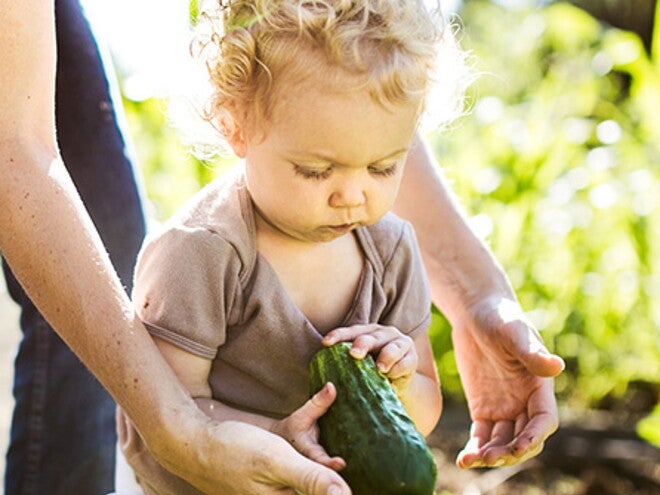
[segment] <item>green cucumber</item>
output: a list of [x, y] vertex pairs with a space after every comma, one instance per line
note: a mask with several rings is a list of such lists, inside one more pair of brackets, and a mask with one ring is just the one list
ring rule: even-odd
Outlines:
[[320, 432], [319, 441], [330, 456], [341, 456], [346, 462], [346, 467], [340, 473], [352, 489], [353, 495], [433, 495], [436, 483], [437, 467], [424, 438], [415, 427], [385, 376], [377, 370], [373, 358], [369, 355], [362, 359], [355, 359], [349, 353], [352, 344], [344, 342], [322, 349], [312, 359], [310, 366], [310, 387], [312, 394], [316, 393], [328, 382], [332, 382], [337, 390], [336, 400], [324, 416], [317, 420]]

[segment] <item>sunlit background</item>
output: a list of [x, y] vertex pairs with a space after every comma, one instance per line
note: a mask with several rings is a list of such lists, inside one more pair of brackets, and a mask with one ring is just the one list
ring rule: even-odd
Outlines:
[[[660, 82], [657, 57], [653, 59], [635, 34], [604, 25], [582, 10], [565, 3], [522, 0], [477, 1], [445, 2], [443, 10], [448, 17], [458, 11], [462, 28], [459, 37], [482, 75], [470, 90], [469, 113], [448, 129], [428, 135], [443, 169], [468, 212], [473, 229], [487, 241], [505, 267], [525, 307], [551, 347], [568, 361], [568, 371], [557, 380], [557, 391], [567, 406], [594, 407], [623, 400], [639, 386], [653, 385], [648, 401], [656, 397], [660, 366], [658, 346], [660, 322], [658, 254], [660, 183]], [[102, 29], [115, 61], [141, 169], [156, 219], [163, 220], [198, 188], [224, 169], [216, 163], [201, 162], [190, 155], [176, 128], [168, 123], [168, 97], [176, 98], [185, 88], [190, 13], [184, 1], [101, 2], [89, 0], [92, 19], [103, 19]], [[433, 330], [447, 394], [461, 394], [444, 323], [439, 319]]]
[[[633, 31], [635, 12], [656, 4], [649, 0], [588, 0], [568, 2], [521, 0], [448, 0], [443, 3], [443, 14], [462, 25], [458, 37], [481, 75], [470, 89], [466, 115], [442, 131], [426, 135], [444, 172], [466, 210], [473, 230], [488, 243], [506, 270], [522, 304], [550, 348], [564, 357], [568, 369], [555, 381], [563, 420], [571, 424], [597, 413], [613, 424], [638, 432], [645, 441], [660, 446], [660, 410], [657, 406], [660, 387], [660, 88], [660, 32]], [[120, 83], [126, 116], [152, 220], [161, 222], [196, 191], [233, 163], [229, 157], [205, 162], [192, 155], [180, 129], [170, 122], [170, 106], [187, 87], [190, 8], [181, 0], [84, 0], [90, 15], [110, 51]], [[462, 404], [463, 398], [446, 320], [436, 311], [431, 334], [448, 404]], [[620, 9], [618, 28], [601, 20], [608, 16], [617, 4]], [[653, 10], [644, 14], [653, 27]]]
[[[612, 27], [572, 4], [562, 2], [519, 0], [445, 1], [442, 12], [462, 25], [459, 37], [481, 75], [469, 91], [468, 113], [447, 129], [427, 135], [445, 174], [465, 207], [474, 231], [489, 244], [507, 271], [523, 305], [553, 351], [566, 358], [568, 370], [557, 379], [557, 394], [565, 410], [610, 410], [632, 423], [648, 416], [657, 402], [660, 378], [660, 74], [658, 36], [650, 43], [631, 31]], [[211, 163], [193, 158], [176, 128], [168, 123], [168, 99], [184, 89], [190, 18], [187, 3], [173, 0], [155, 0], [103, 2], [88, 0], [94, 21], [102, 20], [102, 31], [110, 46], [121, 82], [127, 115], [154, 218], [162, 221], [199, 188], [225, 169], [226, 159]], [[462, 396], [446, 322], [437, 314], [431, 334], [448, 399], [460, 401]], [[644, 431], [657, 442], [658, 432], [648, 419]]]

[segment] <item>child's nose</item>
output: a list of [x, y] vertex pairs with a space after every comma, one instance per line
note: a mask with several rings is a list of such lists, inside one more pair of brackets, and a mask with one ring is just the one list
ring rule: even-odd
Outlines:
[[342, 184], [334, 190], [330, 197], [330, 206], [337, 208], [357, 207], [363, 205], [365, 202], [366, 198], [363, 187], [358, 182], [347, 182]]

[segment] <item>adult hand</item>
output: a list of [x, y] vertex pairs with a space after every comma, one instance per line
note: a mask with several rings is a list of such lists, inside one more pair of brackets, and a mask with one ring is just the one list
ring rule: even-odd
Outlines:
[[457, 465], [463, 468], [501, 466], [519, 463], [541, 452], [545, 440], [558, 428], [558, 417], [552, 378], [562, 372], [564, 364], [561, 358], [548, 352], [537, 331], [525, 315], [518, 303], [510, 299], [495, 298], [482, 301], [470, 308], [467, 317], [454, 326], [452, 334], [456, 359], [472, 420], [470, 438], [457, 459]]
[[339, 457], [330, 457], [322, 446], [318, 442], [319, 432], [317, 421], [321, 416], [325, 414], [336, 398], [336, 390], [334, 384], [329, 382], [302, 406], [287, 417], [276, 423], [272, 430], [275, 433], [289, 441], [296, 450], [310, 459], [337, 471], [339, 471], [345, 467], [345, 461]]
[[195, 472], [186, 469], [180, 462], [175, 464], [169, 463], [159, 455], [159, 459], [167, 469], [188, 480], [193, 480], [196, 487], [210, 495], [350, 495], [351, 491], [338, 473], [301, 455], [283, 438], [258, 427], [245, 423], [232, 421], [216, 422], [210, 420], [202, 435], [206, 440], [191, 439], [189, 443], [197, 449], [201, 445], [192, 443], [203, 441], [206, 448], [205, 467], [196, 462], [189, 465]]

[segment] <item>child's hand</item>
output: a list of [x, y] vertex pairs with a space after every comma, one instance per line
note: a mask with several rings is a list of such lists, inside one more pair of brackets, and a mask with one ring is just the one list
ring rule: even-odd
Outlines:
[[402, 394], [408, 387], [417, 370], [419, 358], [413, 340], [395, 327], [375, 324], [336, 328], [331, 331], [322, 339], [324, 345], [329, 346], [342, 341], [353, 341], [350, 354], [357, 359], [363, 359], [369, 352], [374, 355], [377, 368], [385, 374], [398, 395]]
[[328, 383], [302, 406], [291, 414], [274, 425], [272, 432], [286, 439], [296, 450], [310, 459], [337, 471], [339, 471], [345, 467], [345, 461], [339, 457], [330, 457], [318, 442], [318, 429], [317, 420], [326, 412], [336, 398], [336, 389], [332, 383]]

